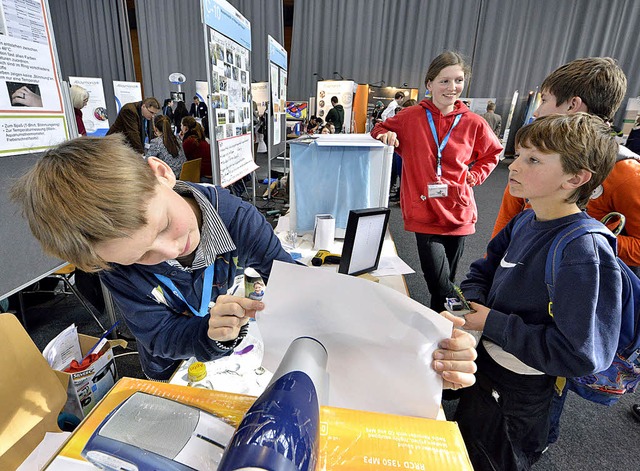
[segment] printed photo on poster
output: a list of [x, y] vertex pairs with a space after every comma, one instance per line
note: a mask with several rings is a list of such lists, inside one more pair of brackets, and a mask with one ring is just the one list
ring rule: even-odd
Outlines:
[[11, 106], [20, 107], [43, 107], [40, 89], [38, 85], [34, 83], [24, 83], [7, 81], [6, 83], [7, 91], [9, 95], [11, 103]]

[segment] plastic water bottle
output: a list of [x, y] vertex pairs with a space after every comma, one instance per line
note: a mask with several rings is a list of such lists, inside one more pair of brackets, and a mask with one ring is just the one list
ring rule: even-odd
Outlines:
[[214, 389], [211, 383], [207, 378], [207, 370], [206, 365], [202, 362], [194, 362], [189, 366], [188, 371], [188, 380], [189, 378], [188, 386], [201, 388], [213, 390]]

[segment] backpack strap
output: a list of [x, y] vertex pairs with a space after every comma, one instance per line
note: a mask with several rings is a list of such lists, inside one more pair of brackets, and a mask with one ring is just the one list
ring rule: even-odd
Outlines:
[[580, 219], [570, 224], [557, 235], [552, 243], [546, 260], [545, 271], [545, 283], [547, 287], [550, 301], [549, 308], [549, 313], [553, 316], [552, 311], [553, 297], [555, 282], [555, 275], [562, 259], [564, 250], [569, 243], [582, 236], [589, 233], [595, 233], [604, 235], [615, 252], [616, 250], [616, 239], [612, 232], [600, 222], [594, 219], [591, 218], [587, 219]]

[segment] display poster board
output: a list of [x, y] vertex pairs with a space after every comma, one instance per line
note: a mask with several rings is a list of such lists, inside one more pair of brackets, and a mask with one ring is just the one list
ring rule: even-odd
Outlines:
[[259, 117], [263, 116], [266, 111], [267, 107], [269, 103], [269, 82], [257, 82], [251, 84], [251, 91], [252, 99], [257, 111]]
[[251, 129], [252, 121], [250, 74], [251, 29], [249, 21], [225, 0], [203, 0], [203, 10], [206, 27], [208, 76], [212, 107], [216, 115], [211, 117], [210, 124], [217, 146], [212, 146], [216, 155], [213, 162], [214, 180], [219, 177], [219, 182], [224, 188], [258, 168], [254, 161]]
[[282, 130], [285, 119], [286, 96], [287, 80], [287, 53], [283, 46], [278, 43], [274, 38], [268, 35], [268, 57], [270, 65], [269, 83], [271, 100], [272, 106], [271, 111], [272, 121], [271, 146], [274, 147], [282, 142]]
[[504, 159], [512, 122], [520, 91], [516, 90], [513, 95], [510, 107], [508, 116], [506, 121], [504, 133], [501, 141], [503, 146], [500, 156], [500, 160]]
[[381, 87], [369, 85], [368, 90], [367, 108], [366, 113], [368, 118], [367, 121], [367, 126], [366, 130], [369, 131], [373, 128], [374, 123], [372, 123], [371, 118], [376, 105], [378, 102], [382, 102], [382, 110], [385, 110], [388, 105], [394, 100], [397, 92], [401, 92], [405, 94], [406, 99], [413, 99], [417, 100], [418, 94], [418, 89], [412, 88], [386, 87]]
[[59, 268], [64, 262], [46, 255], [30, 231], [18, 208], [9, 198], [9, 190], [16, 180], [36, 163], [43, 151], [67, 139], [76, 133], [67, 124], [73, 117], [67, 86], [62, 87], [58, 72], [59, 68], [52, 28], [46, 0], [1, 0], [0, 5], [0, 104], [0, 222], [0, 266], [5, 268], [0, 279], [0, 299], [18, 291]]
[[328, 112], [332, 109], [331, 98], [335, 95], [338, 99], [338, 103], [344, 107], [344, 112], [343, 133], [351, 133], [352, 109], [354, 96], [357, 85], [354, 81], [346, 80], [337, 81], [329, 80], [319, 81], [317, 85], [317, 102], [316, 115], [325, 120]]
[[119, 114], [122, 107], [128, 103], [142, 101], [142, 96], [141, 85], [139, 82], [113, 81], [113, 86], [116, 104], [116, 109]]
[[489, 102], [496, 103], [496, 97], [490, 98], [465, 98], [464, 101], [469, 103], [468, 108], [473, 112], [477, 114], [482, 115], [487, 112], [486, 108]]
[[53, 146], [69, 138], [69, 132], [66, 122], [63, 101], [45, 1], [41, 0], [3, 0], [0, 4], [0, 82], [0, 157], [38, 152]]
[[205, 103], [210, 108], [210, 104], [208, 99], [209, 95], [209, 85], [207, 81], [196, 81], [195, 86], [196, 94], [202, 103]]
[[69, 84], [79, 86], [85, 89], [89, 95], [89, 99], [86, 105], [81, 109], [83, 122], [86, 128], [87, 136], [95, 137], [104, 136], [110, 127], [108, 117], [102, 78], [75, 77], [69, 76]]
[[531, 123], [534, 119], [533, 114], [538, 107], [541, 101], [541, 92], [537, 91], [530, 91], [527, 101], [526, 110], [524, 117], [523, 123], [522, 124], [523, 126]]
[[622, 127], [623, 138], [625, 142], [629, 134], [634, 127], [637, 119], [640, 114], [640, 97], [635, 98], [629, 98], [628, 100], [623, 119], [623, 129]]

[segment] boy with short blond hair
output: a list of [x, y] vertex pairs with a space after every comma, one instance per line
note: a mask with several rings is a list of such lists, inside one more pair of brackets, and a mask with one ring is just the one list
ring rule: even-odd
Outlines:
[[488, 244], [486, 257], [473, 263], [461, 288], [474, 311], [465, 316], [465, 328], [482, 331], [483, 336], [478, 346], [477, 385], [462, 392], [455, 419], [459, 424], [475, 469], [495, 469], [526, 470], [538, 460], [547, 443], [549, 413], [556, 377], [577, 377], [605, 369], [610, 365], [617, 348], [621, 319], [621, 275], [614, 251], [607, 238], [599, 234], [587, 234], [569, 243], [556, 270], [555, 298], [551, 309], [544, 279], [547, 255], [556, 236], [568, 226], [590, 217], [580, 210], [613, 167], [617, 152], [617, 143], [602, 119], [583, 113], [567, 115], [550, 115], [522, 128], [516, 135], [517, 158], [509, 167], [509, 191], [514, 196], [528, 199], [532, 209], [519, 214]]
[[68, 261], [86, 271], [100, 271], [101, 279], [111, 293], [136, 341], [144, 373], [151, 379], [168, 380], [181, 361], [193, 356], [202, 362], [230, 354], [245, 335], [249, 318], [264, 307], [262, 302], [226, 295], [227, 289], [233, 284], [237, 266], [253, 267], [264, 279], [268, 279], [273, 260], [293, 261], [282, 248], [272, 228], [256, 208], [219, 187], [200, 185], [177, 181], [171, 167], [154, 156], [144, 160], [117, 134], [101, 138], [85, 138], [68, 141], [51, 150], [12, 188], [12, 197], [21, 204], [32, 231], [47, 253]]
[[[99, 271], [102, 280], [111, 293], [136, 341], [144, 373], [151, 379], [168, 380], [182, 361], [193, 357], [205, 362], [229, 354], [244, 336], [248, 319], [264, 308], [263, 302], [225, 294], [234, 282], [237, 266], [254, 268], [266, 282], [274, 260], [294, 262], [282, 248], [272, 228], [256, 208], [219, 187], [177, 181], [169, 165], [154, 157], [144, 160], [117, 134], [101, 138], [82, 138], [71, 140], [49, 150], [11, 189], [12, 198], [20, 205], [34, 235], [48, 254], [70, 262], [86, 271]], [[443, 340], [434, 354], [433, 368], [442, 375], [445, 387], [460, 389], [474, 382], [475, 339], [457, 328], [451, 338]], [[453, 318], [454, 325], [462, 325], [462, 320]]]

